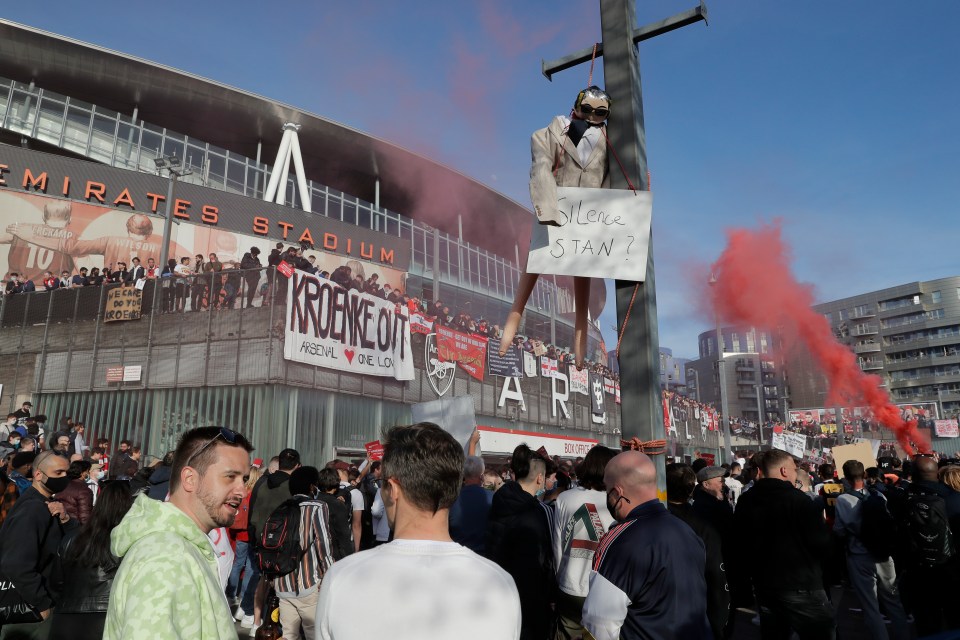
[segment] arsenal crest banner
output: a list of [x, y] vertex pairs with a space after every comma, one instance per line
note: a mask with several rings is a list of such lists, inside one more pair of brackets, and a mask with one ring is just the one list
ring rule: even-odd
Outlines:
[[392, 377], [398, 380], [413, 380], [414, 370], [409, 321], [403, 312], [397, 313], [398, 306], [376, 297], [353, 290], [348, 291], [330, 280], [322, 279], [303, 271], [295, 270], [288, 284], [284, 347], [284, 358], [297, 362], [361, 374]]
[[418, 333], [426, 335], [432, 333], [433, 331], [434, 322], [420, 312], [412, 312], [409, 317], [411, 330], [414, 333]]
[[471, 376], [482, 382], [484, 378], [487, 346], [487, 339], [459, 332], [444, 326], [436, 324], [436, 341], [439, 360], [446, 362], [454, 362]]

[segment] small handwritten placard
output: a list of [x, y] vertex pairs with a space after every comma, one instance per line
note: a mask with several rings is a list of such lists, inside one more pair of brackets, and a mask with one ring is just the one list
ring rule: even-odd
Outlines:
[[644, 282], [648, 255], [652, 213], [652, 194], [648, 191], [639, 191], [587, 188], [559, 187], [557, 191], [560, 226], [534, 225], [526, 271], [530, 273], [555, 274], [615, 279]]

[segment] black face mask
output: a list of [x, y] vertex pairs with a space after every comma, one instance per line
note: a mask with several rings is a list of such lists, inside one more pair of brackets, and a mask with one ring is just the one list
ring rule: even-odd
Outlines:
[[69, 484], [70, 478], [65, 475], [61, 477], [54, 478], [47, 476], [45, 481], [43, 483], [44, 487], [53, 494], [57, 494], [65, 490]]

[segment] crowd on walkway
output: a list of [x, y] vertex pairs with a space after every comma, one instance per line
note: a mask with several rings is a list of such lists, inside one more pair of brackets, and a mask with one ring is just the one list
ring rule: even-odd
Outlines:
[[466, 448], [439, 426], [426, 423], [394, 427], [385, 434], [383, 460], [313, 462], [286, 448], [265, 463], [242, 434], [220, 426], [185, 431], [175, 450], [147, 465], [138, 446], [124, 439], [114, 455], [110, 441], [98, 439], [88, 446], [84, 424], [63, 417], [52, 432], [27, 402], [0, 426], [3, 451], [0, 550], [0, 638], [217, 639], [282, 630], [283, 638], [353, 639], [386, 632], [391, 638], [546, 639], [729, 638], [754, 615], [762, 638], [836, 638], [836, 615], [831, 586], [845, 583], [857, 596], [869, 638], [910, 638], [960, 628], [960, 612], [953, 602], [960, 582], [960, 562], [954, 534], [960, 526], [960, 464], [920, 455], [906, 461], [886, 457], [877, 468], [848, 460], [839, 471], [824, 463], [812, 474], [787, 453], [771, 449], [730, 465], [710, 466], [703, 460], [665, 466], [666, 504], [660, 501], [655, 461], [642, 453], [595, 446], [582, 459], [564, 460], [520, 444], [504, 466], [489, 470], [476, 452], [480, 436], [475, 431]]

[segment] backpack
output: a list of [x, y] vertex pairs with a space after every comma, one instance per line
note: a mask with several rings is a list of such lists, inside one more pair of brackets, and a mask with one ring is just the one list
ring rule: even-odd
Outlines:
[[256, 550], [256, 560], [261, 572], [269, 578], [284, 576], [297, 569], [306, 550], [301, 545], [300, 532], [301, 514], [300, 503], [307, 498], [301, 497], [294, 497], [280, 504], [271, 514], [264, 524]]
[[886, 498], [877, 490], [870, 488], [866, 496], [856, 491], [847, 492], [860, 500], [860, 534], [858, 538], [863, 545], [877, 561], [884, 561], [890, 558], [896, 547], [896, 521], [889, 511]]
[[836, 499], [844, 491], [842, 483], [834, 481], [829, 481], [822, 484], [821, 493], [823, 500], [826, 518], [828, 522], [832, 523], [835, 519], [836, 507]]
[[912, 493], [908, 495], [906, 512], [907, 536], [914, 558], [927, 567], [945, 564], [955, 555], [953, 536], [949, 526], [945, 501], [941, 496], [931, 493]]

